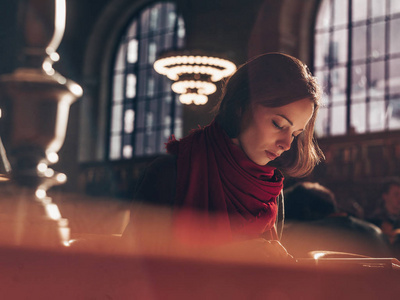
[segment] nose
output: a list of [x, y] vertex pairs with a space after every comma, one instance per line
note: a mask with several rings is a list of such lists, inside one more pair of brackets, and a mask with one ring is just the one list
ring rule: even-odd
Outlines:
[[285, 136], [278, 140], [277, 143], [278, 148], [284, 150], [282, 151], [286, 151], [290, 149], [292, 141], [293, 141], [293, 137], [290, 135], [285, 135]]

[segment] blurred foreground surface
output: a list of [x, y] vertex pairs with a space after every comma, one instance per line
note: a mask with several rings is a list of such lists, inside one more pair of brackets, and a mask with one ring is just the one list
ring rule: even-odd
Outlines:
[[224, 259], [187, 257], [160, 255], [108, 253], [100, 251], [94, 252], [54, 251], [7, 248], [2, 247], [0, 251], [0, 291], [2, 299], [397, 299], [400, 292], [400, 271], [387, 268], [374, 268], [344, 265], [334, 267], [330, 264], [316, 266], [313, 262], [291, 264], [263, 263]]
[[[252, 246], [261, 244], [235, 244], [224, 247], [198, 247], [169, 242], [170, 232], [170, 213], [163, 211], [157, 215], [152, 207], [137, 214], [138, 230], [131, 236], [122, 239], [118, 231], [113, 235], [108, 232], [76, 232], [77, 227], [71, 222], [71, 240], [63, 246], [48, 245], [42, 241], [40, 244], [16, 245], [3, 240], [0, 246], [0, 299], [183, 299], [396, 299], [400, 293], [400, 271], [398, 261], [389, 259], [324, 259], [282, 260], [272, 257], [260, 255], [261, 248], [254, 250]], [[106, 205], [106, 210], [95, 215], [101, 216], [92, 221], [89, 213], [85, 214], [91, 224], [101, 224], [101, 218], [110, 227], [112, 223], [109, 218], [115, 218], [118, 224], [111, 231], [119, 230], [126, 208], [121, 209]], [[83, 228], [78, 212], [88, 212], [90, 207], [86, 209], [70, 204], [69, 217], [75, 216], [76, 222]], [[61, 212], [67, 212], [68, 206], [59, 205]], [[11, 226], [3, 222], [2, 227]]]

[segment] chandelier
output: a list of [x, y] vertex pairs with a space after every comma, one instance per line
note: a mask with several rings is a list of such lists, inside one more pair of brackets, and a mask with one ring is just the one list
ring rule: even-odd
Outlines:
[[154, 68], [157, 73], [167, 76], [170, 79], [174, 81], [171, 87], [175, 93], [180, 94], [179, 99], [182, 104], [189, 104], [193, 103], [197, 105], [201, 105], [207, 103], [208, 99], [208, 95], [213, 94], [217, 88], [215, 83], [228, 76], [232, 75], [236, 69], [236, 65], [228, 60], [216, 57], [212, 57], [201, 55], [173, 55], [165, 56], [155, 61]]

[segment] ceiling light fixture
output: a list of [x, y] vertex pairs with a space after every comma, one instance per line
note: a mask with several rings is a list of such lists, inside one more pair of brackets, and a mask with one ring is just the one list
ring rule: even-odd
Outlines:
[[180, 94], [179, 100], [184, 104], [189, 104], [193, 103], [197, 105], [205, 104], [208, 100], [207, 96], [214, 93], [217, 89], [215, 83], [226, 77], [231, 75], [235, 72], [236, 68], [235, 64], [225, 59], [200, 55], [170, 55], [159, 58], [154, 64], [154, 68], [157, 73], [167, 76], [171, 80], [175, 81], [171, 87], [174, 92]]

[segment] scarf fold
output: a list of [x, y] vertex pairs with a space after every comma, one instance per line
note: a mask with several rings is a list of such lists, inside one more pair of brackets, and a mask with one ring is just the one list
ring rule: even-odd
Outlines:
[[197, 229], [196, 238], [217, 242], [228, 242], [243, 237], [271, 236], [271, 240], [277, 238], [274, 226], [277, 213], [276, 199], [283, 187], [283, 176], [278, 170], [270, 166], [260, 166], [251, 161], [241, 149], [234, 144], [217, 122], [213, 121], [210, 125], [193, 131], [186, 137], [178, 141], [173, 138], [167, 143], [167, 152], [177, 155], [177, 176], [175, 206], [177, 212], [175, 220], [181, 236], [191, 236], [194, 223]]

